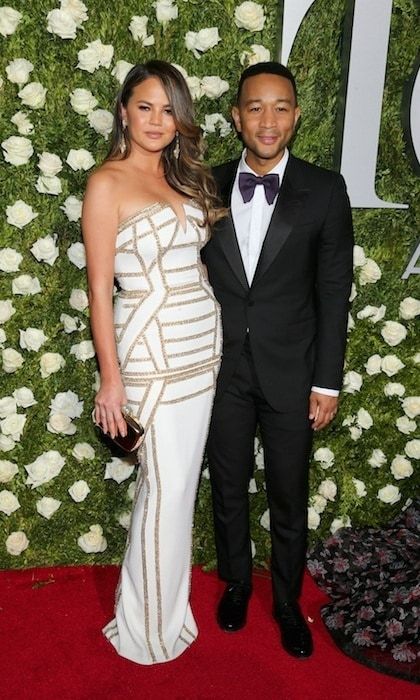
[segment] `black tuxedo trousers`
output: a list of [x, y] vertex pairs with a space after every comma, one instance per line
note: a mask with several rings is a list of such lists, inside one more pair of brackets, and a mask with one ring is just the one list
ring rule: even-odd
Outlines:
[[[312, 385], [337, 390], [341, 386], [347, 327], [348, 303], [351, 288], [353, 236], [350, 207], [343, 179], [340, 175], [289, 156], [283, 181], [261, 252], [252, 284], [248, 285], [232, 219], [229, 215], [219, 221], [202, 253], [213, 289], [221, 307], [223, 327], [223, 353], [208, 441], [208, 453], [212, 486], [219, 573], [227, 581], [250, 581], [251, 565], [248, 502], [248, 483], [252, 472], [254, 436], [259, 424], [264, 449], [266, 486], [270, 515], [274, 603], [295, 599], [299, 593], [305, 557], [308, 469], [312, 433], [308, 418], [308, 400]], [[214, 174], [224, 203], [228, 208], [238, 161], [215, 168]]]

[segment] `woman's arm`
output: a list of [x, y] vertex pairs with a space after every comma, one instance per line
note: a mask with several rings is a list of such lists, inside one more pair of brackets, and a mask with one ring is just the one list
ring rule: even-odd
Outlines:
[[112, 437], [119, 433], [125, 436], [126, 426], [120, 409], [126, 402], [126, 396], [120, 373], [116, 349], [113, 320], [113, 297], [115, 245], [118, 223], [118, 206], [115, 194], [116, 188], [112, 173], [99, 171], [90, 176], [83, 204], [82, 223], [83, 237], [86, 250], [90, 313], [92, 333], [100, 369], [100, 388], [95, 399], [95, 418]]

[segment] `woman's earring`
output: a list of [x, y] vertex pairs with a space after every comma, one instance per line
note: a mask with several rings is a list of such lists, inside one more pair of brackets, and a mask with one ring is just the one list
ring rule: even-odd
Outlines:
[[175, 144], [173, 151], [173, 154], [175, 159], [178, 160], [180, 152], [179, 137], [179, 133], [177, 132], [176, 131]]
[[121, 155], [125, 154], [127, 148], [126, 141], [124, 133], [127, 127], [127, 123], [125, 119], [123, 119], [122, 122], [122, 126], [123, 132], [121, 135], [119, 147]]

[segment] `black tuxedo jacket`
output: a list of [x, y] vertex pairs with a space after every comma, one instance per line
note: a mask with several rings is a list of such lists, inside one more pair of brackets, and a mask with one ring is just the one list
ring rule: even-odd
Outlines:
[[[312, 385], [334, 389], [341, 387], [352, 276], [353, 231], [350, 206], [343, 178], [339, 174], [313, 165], [290, 155], [279, 194], [261, 252], [252, 284], [248, 284], [231, 215], [217, 221], [210, 239], [202, 251], [202, 258], [208, 270], [209, 279], [222, 310], [223, 332], [223, 358], [218, 380], [216, 399], [224, 392], [235, 370], [248, 329], [252, 355], [260, 386], [266, 399], [276, 411], [296, 410], [308, 397]], [[213, 172], [225, 205], [229, 208], [231, 193], [238, 164], [238, 160], [216, 167]]]

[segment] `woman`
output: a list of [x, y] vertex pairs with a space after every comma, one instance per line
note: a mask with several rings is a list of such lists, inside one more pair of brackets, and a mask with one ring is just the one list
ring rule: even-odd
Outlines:
[[[193, 106], [188, 88], [180, 72], [166, 62], [152, 61], [134, 67], [128, 74], [117, 99], [112, 143], [106, 162], [90, 177], [84, 202], [82, 224], [86, 249], [92, 331], [100, 368], [101, 385], [95, 399], [95, 418], [113, 438], [117, 431], [124, 435], [126, 428], [121, 409], [125, 404], [145, 428], [145, 440], [139, 452], [139, 472], [129, 535], [116, 597], [115, 617], [103, 630], [120, 655], [146, 665], [177, 658], [194, 640], [198, 632], [189, 604], [192, 520], [196, 491], [210, 416], [220, 355], [221, 331], [218, 307], [200, 261], [200, 251], [208, 236], [208, 228], [223, 212], [218, 209], [212, 179], [201, 162], [201, 141], [199, 128], [193, 124]], [[120, 288], [112, 305], [114, 278]]]

